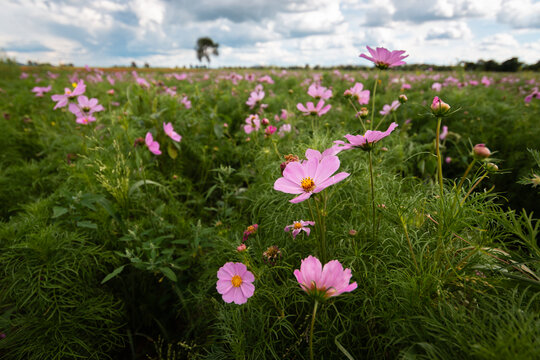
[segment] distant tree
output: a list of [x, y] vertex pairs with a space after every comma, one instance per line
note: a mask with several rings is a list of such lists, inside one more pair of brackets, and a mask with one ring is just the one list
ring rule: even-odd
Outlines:
[[196, 45], [196, 49], [195, 47], [197, 58], [201, 63], [203, 58], [205, 58], [209, 64], [210, 61], [210, 55], [218, 56], [219, 54], [218, 50], [219, 44], [214, 42], [211, 38], [207, 37], [203, 37], [198, 39]]
[[137, 68], [137, 65], [135, 61], [132, 61], [131, 64], [132, 69], [133, 68]]
[[507, 60], [503, 62], [500, 66], [500, 71], [507, 72], [515, 72], [519, 71], [522, 65], [523, 64], [518, 61], [518, 58], [514, 57], [512, 58]]
[[144, 68], [150, 68], [150, 66], [148, 62], [145, 62], [144, 64]]

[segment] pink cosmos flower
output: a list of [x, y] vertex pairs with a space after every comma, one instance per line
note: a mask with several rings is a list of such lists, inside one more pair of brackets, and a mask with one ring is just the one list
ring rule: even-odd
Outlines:
[[439, 137], [441, 139], [439, 140], [444, 140], [446, 137], [448, 133], [448, 128], [445, 124], [442, 128], [442, 131]]
[[332, 185], [337, 183], [347, 178], [350, 174], [345, 172], [341, 172], [333, 176], [331, 175], [337, 171], [340, 165], [339, 157], [333, 155], [329, 155], [320, 160], [315, 157], [311, 157], [307, 161], [301, 162], [290, 162], [285, 168], [283, 172], [283, 176], [275, 181], [274, 185], [274, 189], [280, 191], [291, 194], [301, 194], [289, 202], [293, 203], [299, 203], [309, 198], [312, 194], [317, 193]]
[[442, 84], [437, 82], [434, 82], [432, 86], [432, 90], [437, 91], [435, 92], [440, 92], [442, 87]]
[[83, 95], [86, 89], [86, 85], [84, 84], [84, 80], [80, 80], [76, 85], [74, 82], [74, 87], [73, 91], [69, 88], [65, 88], [65, 94], [60, 94], [52, 95], [51, 98], [53, 101], [57, 102], [53, 110], [66, 106], [70, 100], [77, 96]]
[[380, 111], [380, 114], [383, 115], [387, 115], [396, 110], [400, 106], [400, 102], [398, 100], [394, 100], [391, 105], [386, 104], [383, 106], [383, 110]]
[[325, 87], [321, 86], [317, 83], [312, 83], [308, 89], [308, 95], [312, 96], [313, 98], [326, 100], [332, 97], [332, 90], [330, 90]]
[[321, 99], [316, 106], [311, 102], [307, 102], [306, 106], [305, 106], [301, 103], [297, 103], [297, 108], [298, 110], [303, 112], [304, 115], [318, 115], [319, 117], [323, 115], [329, 111], [331, 107], [330, 103], [329, 105], [324, 106], [325, 102]]
[[297, 221], [294, 221], [292, 225], [287, 225], [284, 229], [285, 232], [288, 232], [292, 230], [292, 235], [294, 239], [301, 231], [307, 232], [306, 233], [309, 237], [311, 229], [307, 226], [311, 226], [315, 225], [315, 222], [311, 221], [306, 221], [301, 220]]
[[[345, 143], [342, 147], [342, 150], [346, 150], [355, 148], [370, 149], [373, 144], [388, 136], [398, 125], [397, 123], [393, 122], [388, 128], [385, 132], [368, 130], [364, 135], [352, 135], [348, 134], [344, 136], [349, 142], [349, 144]], [[337, 141], [333, 142], [337, 144]]]
[[180, 142], [182, 137], [174, 131], [173, 127], [171, 122], [167, 123], [164, 122], [163, 124], [164, 132], [173, 140], [177, 142]]
[[84, 124], [95, 121], [95, 116], [94, 118], [93, 113], [97, 112], [105, 110], [102, 105], [98, 104], [98, 100], [96, 98], [88, 99], [86, 96], [82, 95], [77, 97], [77, 104], [73, 103], [70, 103], [68, 108], [77, 118], [77, 123]]
[[364, 54], [358, 55], [361, 57], [371, 61], [375, 64], [375, 66], [381, 69], [386, 69], [390, 67], [400, 66], [406, 64], [403, 59], [409, 56], [409, 55], [402, 56], [406, 52], [402, 50], [390, 51], [387, 49], [382, 47], [378, 47], [374, 50], [368, 46], [366, 47], [371, 55], [371, 57]]
[[181, 101], [182, 104], [184, 105], [186, 109], [190, 109], [192, 106], [191, 102], [188, 98], [187, 96], [184, 96]]
[[481, 80], [481, 82], [485, 87], [489, 87], [491, 84], [491, 80], [485, 76], [483, 76]]
[[309, 294], [321, 297], [325, 299], [330, 297], [334, 297], [346, 292], [350, 292], [357, 288], [357, 282], [349, 284], [352, 274], [349, 268], [344, 269], [341, 263], [337, 260], [332, 260], [327, 263], [323, 267], [321, 263], [317, 258], [310, 255], [301, 262], [300, 270], [296, 269], [294, 274], [302, 289]]
[[525, 97], [524, 101], [526, 102], [524, 103], [530, 103], [534, 97], [535, 98], [540, 99], [540, 92], [538, 91], [538, 87], [536, 87], [532, 89], [532, 93]]
[[35, 87], [30, 91], [34, 92], [36, 97], [42, 97], [44, 93], [51, 91], [52, 87], [52, 85], [50, 85], [46, 87]]
[[152, 134], [149, 132], [148, 131], [145, 138], [145, 142], [148, 148], [153, 154], [157, 155], [161, 155], [160, 146], [160, 144], [156, 141], [154, 141]]
[[262, 83], [263, 82], [265, 82], [269, 84], [274, 84], [274, 80], [268, 75], [265, 75], [258, 79], [258, 81]]
[[245, 121], [247, 125], [244, 125], [244, 130], [246, 134], [249, 134], [254, 131], [258, 131], [259, 130], [261, 125], [261, 121], [258, 115], [254, 114], [247, 116], [249, 117], [245, 119]]
[[218, 280], [216, 286], [217, 291], [221, 294], [224, 301], [228, 303], [233, 302], [238, 305], [246, 303], [248, 298], [253, 296], [255, 288], [252, 283], [255, 279], [253, 275], [243, 263], [238, 263], [228, 262], [218, 270], [217, 274]]
[[265, 130], [265, 136], [267, 136], [267, 137], [272, 135], [273, 134], [277, 131], [277, 128], [275, 126], [271, 125], [269, 125]]
[[25, 79], [29, 77], [29, 75], [27, 73], [23, 72], [22, 72], [20, 76], [20, 79]]
[[262, 91], [252, 91], [248, 100], [247, 102], [246, 100], [246, 105], [247, 105], [252, 109], [254, 108], [256, 104], [260, 102], [265, 96], [265, 92], [261, 90]]
[[345, 90], [344, 95], [347, 96], [351, 96], [357, 100], [360, 105], [364, 105], [369, 103], [370, 95], [370, 90], [363, 90], [363, 84], [357, 82], [352, 88]]
[[279, 129], [278, 134], [280, 137], [284, 137], [286, 133], [291, 131], [292, 127], [291, 124], [282, 124]]

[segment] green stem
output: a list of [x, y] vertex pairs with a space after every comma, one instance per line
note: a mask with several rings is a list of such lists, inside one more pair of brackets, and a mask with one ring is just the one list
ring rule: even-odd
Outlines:
[[370, 129], [373, 129], [373, 124], [375, 108], [375, 98], [377, 86], [379, 75], [380, 70], [376, 75], [375, 80], [374, 87], [372, 97], [372, 105], [371, 114]]
[[465, 179], [471, 170], [476, 161], [476, 159], [472, 159], [474, 160], [470, 163], [462, 177], [462, 178], [459, 184], [458, 185], [456, 192], [459, 193], [460, 190], [465, 180]]
[[370, 181], [371, 194], [372, 208], [372, 215], [373, 231], [372, 235], [373, 237], [373, 241], [375, 241], [376, 223], [375, 219], [376, 215], [375, 199], [374, 184], [373, 173], [372, 154], [372, 150], [367, 151], [369, 155], [369, 159]]
[[412, 246], [412, 244], [408, 234], [407, 227], [407, 226], [401, 214], [400, 213], [400, 218], [405, 235], [408, 242], [410, 253], [411, 251], [411, 256], [415, 265], [415, 267], [417, 271], [417, 273], [419, 273], [419, 269], [415, 256]]
[[463, 205], [468, 196], [469, 196], [476, 187], [488, 174], [487, 170], [482, 176], [471, 188], [467, 193], [460, 203], [460, 205]]
[[[354, 104], [350, 98], [348, 100], [350, 104], [351, 104], [354, 109], [356, 114], [360, 113], [359, 112]], [[366, 131], [366, 127], [362, 118], [359, 117], [361, 124], [364, 130], [364, 132]]]
[[318, 307], [318, 302], [316, 299], [314, 306], [311, 323], [310, 332], [309, 348], [310, 352], [310, 359], [312, 360], [314, 359], [313, 352], [313, 333], [316, 315]]
[[442, 118], [437, 118], [436, 142], [436, 151], [438, 166], [438, 180], [440, 189], [440, 193], [441, 201], [443, 200], [443, 182], [442, 169], [442, 165], [439, 145], [440, 141], [439, 136], [440, 138], [440, 129]]
[[325, 226], [324, 215], [321, 211], [317, 202], [315, 202], [317, 214], [317, 221], [318, 227], [320, 234], [320, 240], [321, 240], [319, 244], [320, 248], [320, 252], [321, 260], [324, 264], [327, 260], [326, 251], [326, 237], [325, 239], [326, 231]]

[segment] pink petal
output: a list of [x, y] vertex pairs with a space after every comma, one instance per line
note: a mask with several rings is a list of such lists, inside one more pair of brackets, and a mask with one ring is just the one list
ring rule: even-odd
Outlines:
[[245, 282], [241, 284], [240, 288], [244, 297], [246, 298], [246, 300], [252, 296], [253, 296], [255, 288], [253, 284], [249, 282]]
[[250, 271], [246, 271], [242, 277], [243, 282], [246, 283], [250, 283], [254, 281], [255, 280], [254, 276]]
[[327, 179], [335, 172], [339, 169], [340, 163], [338, 156], [327, 156], [321, 160], [318, 166], [314, 175], [314, 181], [317, 185], [324, 182]]
[[301, 162], [290, 162], [286, 167], [283, 172], [283, 176], [299, 186], [300, 186], [301, 180], [309, 176], [306, 171], [306, 170], [305, 166], [300, 163]]
[[233, 286], [231, 281], [229, 280], [218, 280], [216, 286], [217, 291], [221, 294], [224, 294], [229, 292]]
[[318, 287], [322, 273], [322, 266], [321, 262], [317, 258], [310, 255], [307, 259], [302, 260], [300, 270], [303, 276], [303, 283], [309, 286], [313, 281]]
[[307, 192], [303, 194], [296, 197], [291, 200], [289, 200], [289, 202], [294, 203], [298, 203], [306, 200], [310, 197], [312, 193], [311, 192]]
[[285, 193], [294, 194], [300, 194], [304, 192], [303, 188], [301, 188], [299, 184], [295, 183], [294, 183], [290, 180], [286, 178], [282, 177], [277, 179], [274, 184], [274, 189]]
[[240, 287], [238, 287], [232, 289], [234, 299], [234, 303], [239, 305], [247, 302], [247, 297], [245, 297]]
[[343, 180], [349, 176], [350, 174], [345, 172], [341, 172], [329, 178], [325, 181], [317, 186], [313, 192], [317, 193], [323, 190], [327, 187], [337, 183]]

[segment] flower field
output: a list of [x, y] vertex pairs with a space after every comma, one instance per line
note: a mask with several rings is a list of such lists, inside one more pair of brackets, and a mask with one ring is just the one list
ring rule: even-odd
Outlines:
[[22, 67], [0, 62], [0, 221], [0, 359], [540, 359], [540, 204], [540, 80], [537, 73], [500, 73], [403, 71], [405, 52], [369, 48], [362, 56], [376, 66], [364, 71], [263, 69], [259, 70], [106, 69]]

